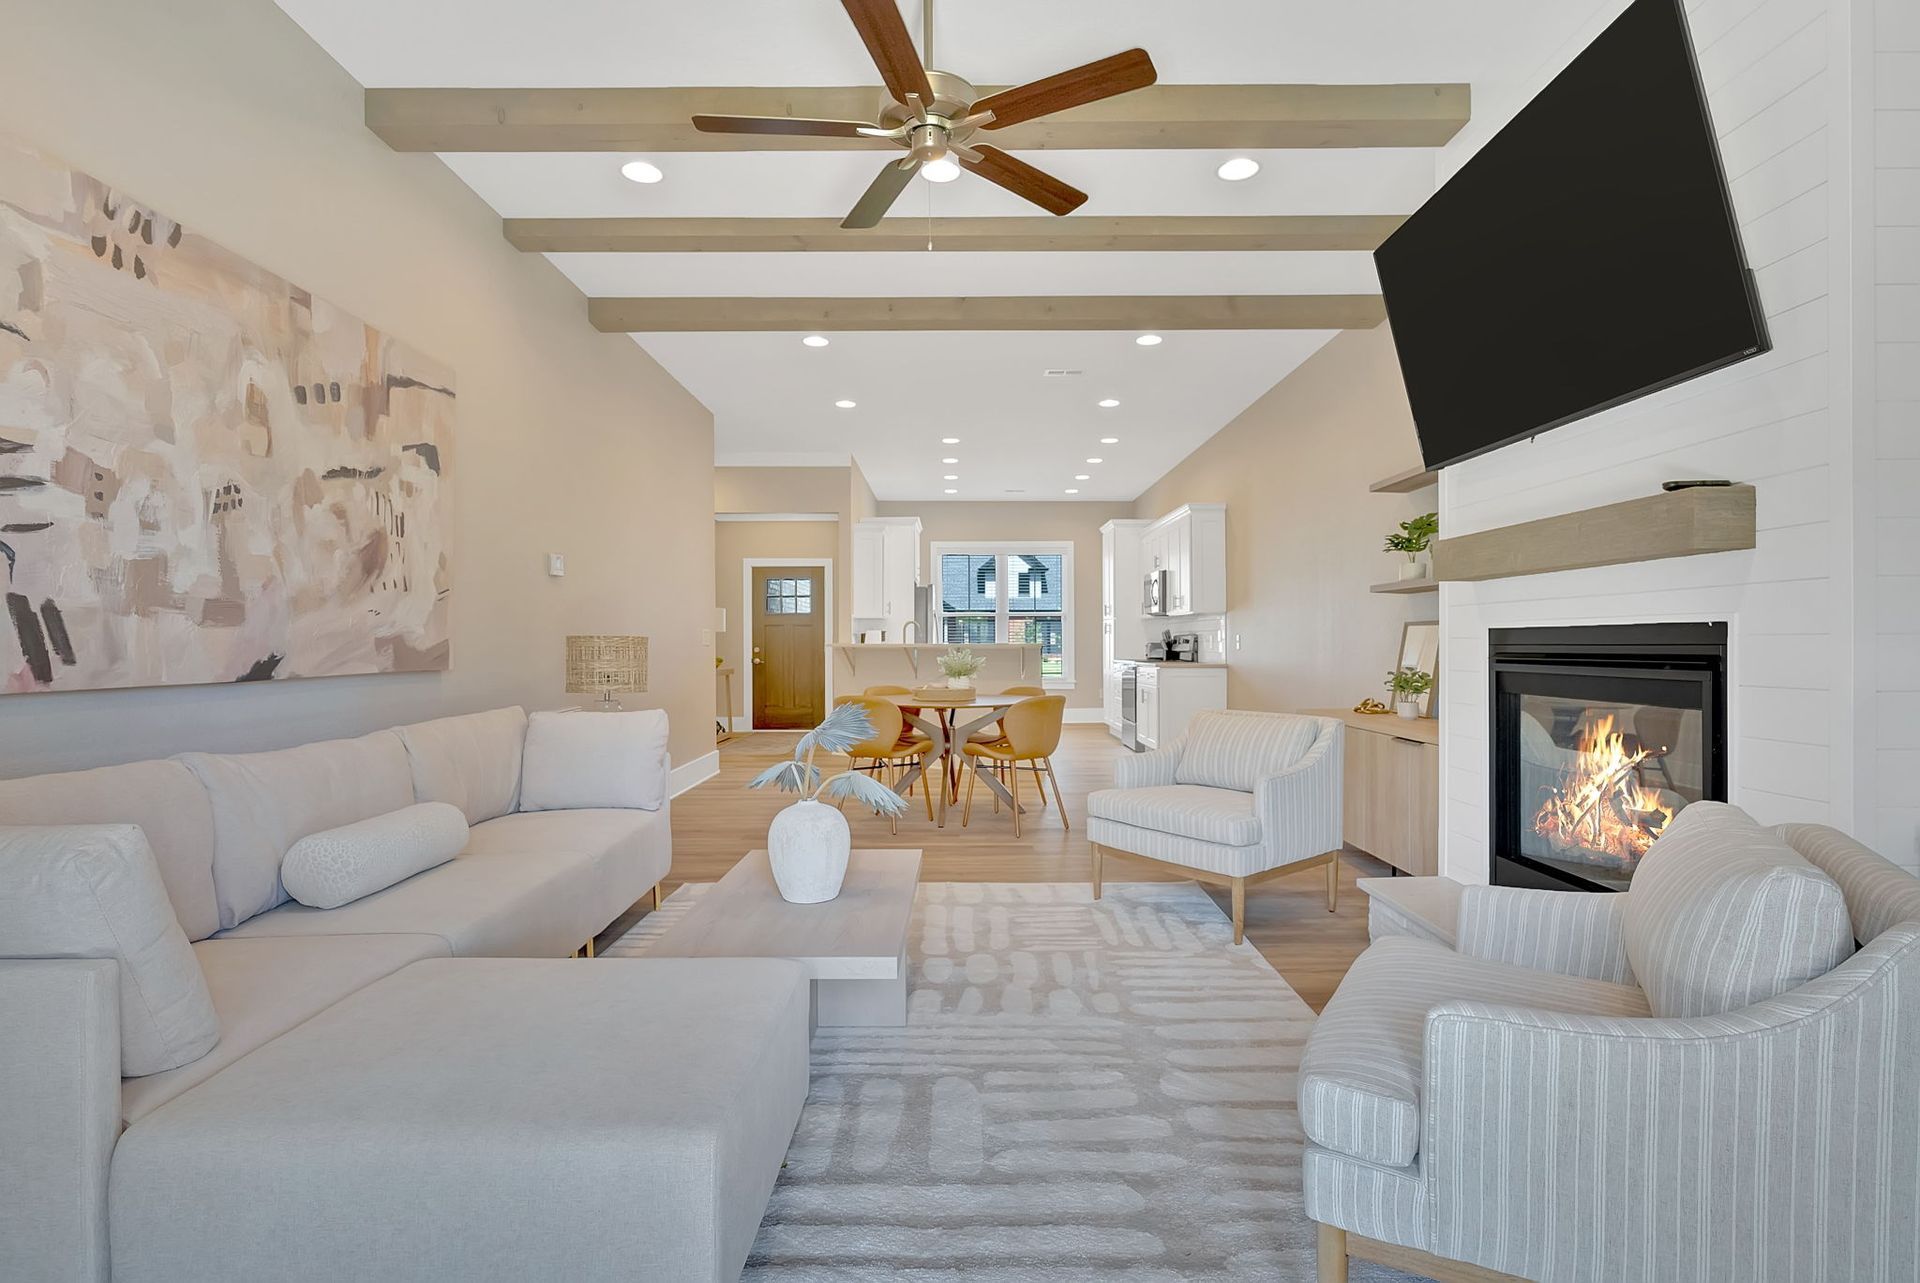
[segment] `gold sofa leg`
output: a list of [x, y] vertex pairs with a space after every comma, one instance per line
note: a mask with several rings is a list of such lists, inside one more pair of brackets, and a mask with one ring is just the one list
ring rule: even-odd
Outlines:
[[651, 893], [651, 909], [658, 910], [661, 906], [663, 901], [662, 884], [657, 882], [652, 888]]
[[1244, 931], [1246, 886], [1247, 879], [1243, 877], [1234, 877], [1231, 881], [1231, 898], [1233, 933], [1233, 942], [1236, 946], [1244, 941]]
[[585, 958], [591, 959], [596, 956], [595, 941], [590, 937], [583, 947], [583, 953]]
[[1326, 1224], [1318, 1224], [1316, 1283], [1347, 1283], [1348, 1276], [1347, 1233], [1343, 1230]]

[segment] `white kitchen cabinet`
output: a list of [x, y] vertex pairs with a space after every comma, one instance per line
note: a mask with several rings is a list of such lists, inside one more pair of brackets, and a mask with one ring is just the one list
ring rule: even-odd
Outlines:
[[1120, 729], [1120, 682], [1115, 660], [1140, 658], [1145, 654], [1146, 622], [1141, 605], [1143, 574], [1141, 533], [1152, 523], [1144, 520], [1115, 520], [1102, 525], [1103, 675], [1103, 713], [1110, 732], [1117, 735]]
[[1227, 706], [1227, 674], [1224, 666], [1167, 663], [1138, 665], [1137, 733], [1143, 746], [1151, 749], [1169, 746], [1178, 741], [1195, 715], [1203, 711], [1223, 709]]
[[1174, 616], [1213, 615], [1226, 613], [1226, 519], [1225, 504], [1192, 504], [1177, 509], [1152, 523], [1143, 537], [1147, 570], [1168, 570], [1167, 613]]
[[877, 518], [855, 523], [853, 534], [853, 616], [867, 628], [880, 628], [888, 641], [901, 641], [906, 622], [914, 618], [914, 590], [920, 579], [921, 522], [917, 517]]
[[1142, 664], [1137, 668], [1136, 731], [1139, 742], [1145, 749], [1152, 750], [1161, 747], [1159, 705], [1160, 697], [1159, 669], [1158, 665]]

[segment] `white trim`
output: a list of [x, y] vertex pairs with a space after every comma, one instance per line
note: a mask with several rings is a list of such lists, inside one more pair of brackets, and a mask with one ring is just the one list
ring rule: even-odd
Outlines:
[[720, 755], [716, 749], [670, 770], [669, 781], [669, 798], [675, 798], [701, 783], [718, 775], [720, 768]]
[[[1042, 680], [1047, 689], [1072, 689], [1075, 683], [1075, 544], [1071, 541], [1045, 540], [996, 540], [992, 541], [934, 541], [929, 544], [930, 567], [929, 572], [937, 605], [941, 583], [941, 557], [946, 554], [994, 555], [999, 556], [1003, 588], [1008, 555], [1022, 553], [1057, 554], [1061, 556], [1063, 569], [1062, 600], [1062, 624], [1063, 672], [1057, 677]], [[1000, 592], [996, 601], [996, 636], [1005, 639], [1008, 629], [1008, 593]], [[935, 637], [944, 637], [943, 612], [936, 611], [933, 626]]]
[[1066, 708], [1063, 719], [1066, 724], [1105, 724], [1104, 708], [1098, 707], [1087, 707], [1085, 708]]
[[738, 512], [716, 512], [714, 518], [716, 522], [731, 523], [782, 522], [838, 523], [840, 515], [829, 512], [792, 512], [770, 513]]
[[835, 632], [833, 562], [831, 558], [744, 558], [742, 562], [742, 609], [743, 631], [741, 667], [743, 671], [744, 711], [750, 730], [770, 729], [752, 726], [755, 666], [752, 662], [752, 635], [754, 616], [753, 571], [758, 568], [818, 568], [823, 572], [825, 629], [826, 644], [823, 648], [823, 703], [830, 708], [833, 697], [833, 673], [832, 669], [833, 639]]
[[850, 467], [853, 461], [850, 452], [743, 452], [728, 454], [715, 454], [714, 467]]

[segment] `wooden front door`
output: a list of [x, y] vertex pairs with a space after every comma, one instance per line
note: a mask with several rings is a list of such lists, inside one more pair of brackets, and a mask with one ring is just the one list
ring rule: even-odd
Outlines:
[[827, 627], [823, 569], [816, 567], [756, 567], [753, 571], [753, 621], [750, 662], [753, 673], [753, 727], [767, 729], [794, 728], [811, 729], [825, 716], [824, 670]]

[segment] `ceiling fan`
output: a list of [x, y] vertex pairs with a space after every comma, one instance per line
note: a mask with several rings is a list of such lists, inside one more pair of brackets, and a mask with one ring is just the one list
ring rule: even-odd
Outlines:
[[996, 147], [971, 141], [978, 131], [1003, 128], [1151, 85], [1158, 75], [1146, 51], [1136, 48], [1039, 80], [981, 97], [969, 82], [946, 72], [927, 69], [932, 60], [932, 1], [924, 0], [925, 60], [918, 53], [894, 0], [841, 0], [879, 70], [891, 101], [881, 108], [876, 122], [775, 117], [695, 115], [692, 123], [703, 133], [882, 138], [908, 150], [908, 156], [888, 162], [840, 225], [844, 228], [875, 227], [917, 172], [928, 167], [928, 177], [941, 182], [958, 174], [955, 164], [1057, 215], [1065, 215], [1085, 202], [1087, 194]]

